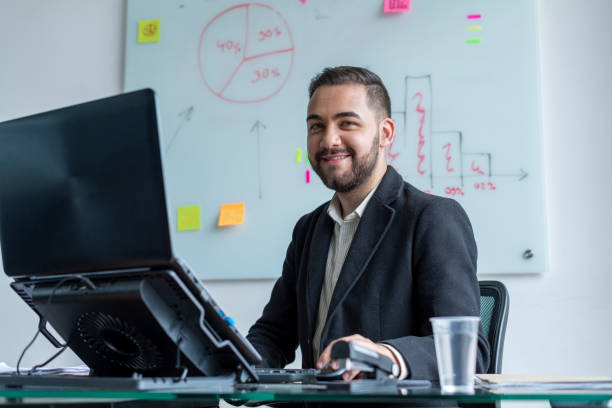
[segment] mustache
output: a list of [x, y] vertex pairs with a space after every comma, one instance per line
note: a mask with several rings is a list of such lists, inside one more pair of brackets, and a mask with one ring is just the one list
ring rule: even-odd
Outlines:
[[349, 147], [345, 147], [347, 148], [342, 148], [324, 149], [316, 153], [315, 158], [317, 161], [321, 161], [323, 156], [332, 154], [348, 154], [352, 156], [356, 155], [355, 154], [354, 150]]

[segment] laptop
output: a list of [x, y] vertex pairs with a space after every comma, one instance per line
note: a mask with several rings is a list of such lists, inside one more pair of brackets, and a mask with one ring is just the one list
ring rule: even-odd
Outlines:
[[[70, 347], [91, 369], [94, 376], [131, 376], [135, 373], [147, 377], [218, 376], [241, 371], [244, 380], [258, 380], [252, 366], [261, 363], [261, 356], [236, 327], [185, 263], [175, 257], [172, 250], [160, 145], [160, 131], [155, 93], [149, 88], [0, 123], [0, 241], [5, 274], [13, 279], [11, 286], [40, 318], [39, 329], [57, 348]], [[48, 329], [49, 323], [62, 339]]]

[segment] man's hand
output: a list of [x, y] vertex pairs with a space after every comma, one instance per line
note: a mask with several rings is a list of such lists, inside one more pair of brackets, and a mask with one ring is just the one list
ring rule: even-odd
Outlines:
[[[358, 334], [354, 334], [352, 335], [340, 338], [333, 341], [327, 346], [321, 354], [317, 363], [317, 369], [323, 369], [328, 364], [330, 364], [332, 369], [336, 371], [339, 367], [338, 364], [335, 360], [331, 360], [331, 350], [334, 344], [339, 341], [343, 341], [356, 344], [358, 345], [374, 351], [389, 358], [398, 365], [398, 362], [392, 352], [384, 346], [374, 343], [373, 341]], [[347, 370], [343, 375], [343, 380], [350, 381], [355, 378], [360, 374], [360, 370]]]

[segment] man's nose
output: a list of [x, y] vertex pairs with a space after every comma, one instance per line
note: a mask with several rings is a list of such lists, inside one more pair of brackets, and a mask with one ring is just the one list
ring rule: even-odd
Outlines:
[[336, 128], [332, 126], [327, 126], [325, 132], [321, 140], [320, 145], [321, 148], [327, 148], [336, 147], [341, 145], [341, 138], [340, 134]]

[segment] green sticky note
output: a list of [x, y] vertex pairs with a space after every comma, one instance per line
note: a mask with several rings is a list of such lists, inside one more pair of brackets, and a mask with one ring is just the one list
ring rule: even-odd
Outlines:
[[193, 205], [191, 206], [183, 206], [177, 208], [177, 225], [178, 231], [182, 231], [199, 230], [201, 225], [200, 222], [200, 205]]

